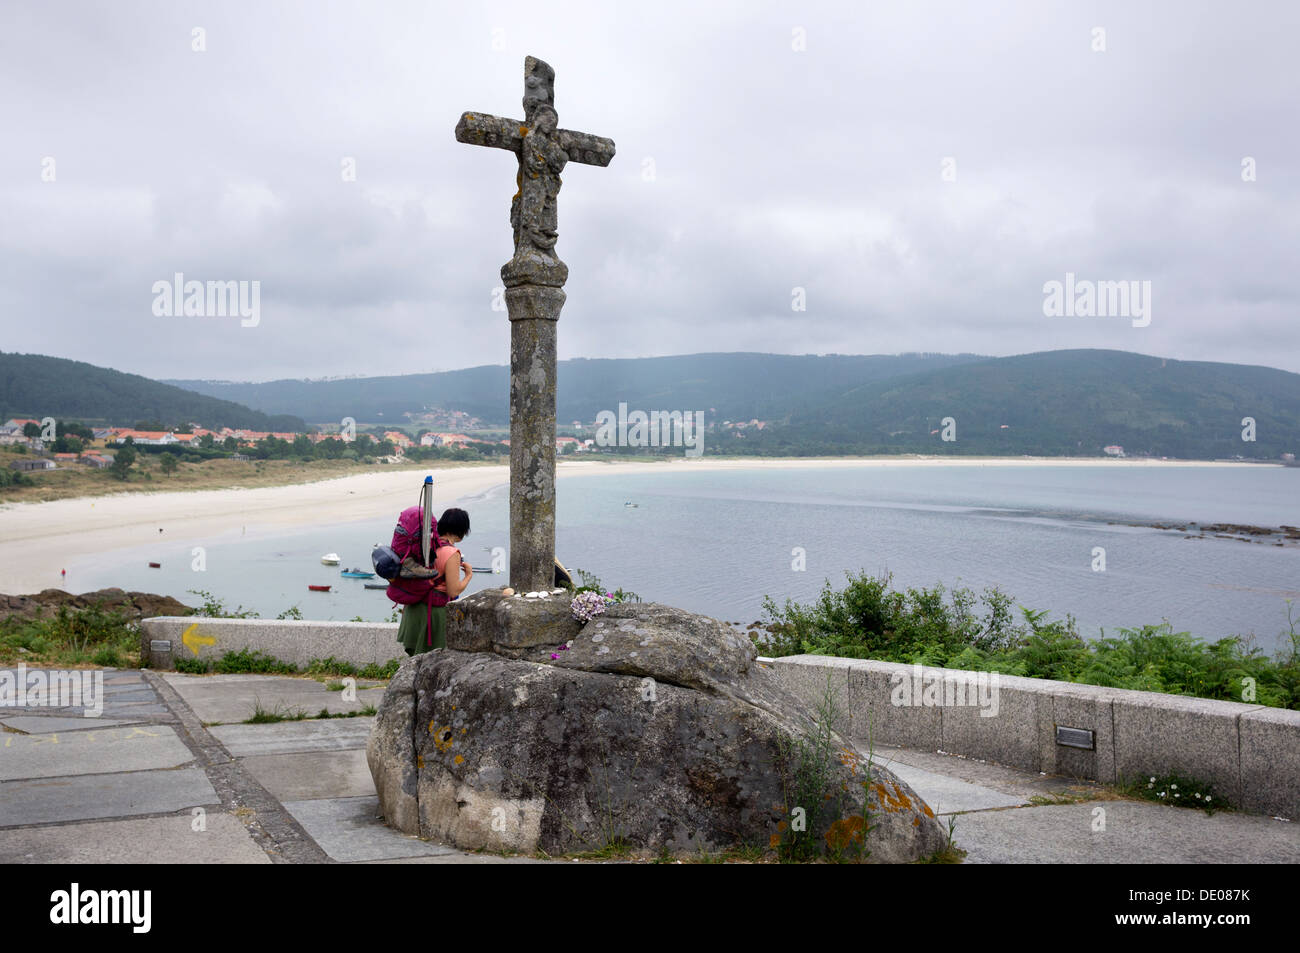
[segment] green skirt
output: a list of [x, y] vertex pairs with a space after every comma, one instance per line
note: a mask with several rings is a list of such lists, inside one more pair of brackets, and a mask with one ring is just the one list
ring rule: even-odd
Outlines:
[[[419, 654], [433, 648], [446, 648], [446, 607], [432, 607], [432, 620], [427, 615], [428, 606], [425, 602], [404, 606], [397, 639], [403, 645], [408, 656]], [[432, 644], [429, 643], [429, 624], [430, 620], [432, 631]]]

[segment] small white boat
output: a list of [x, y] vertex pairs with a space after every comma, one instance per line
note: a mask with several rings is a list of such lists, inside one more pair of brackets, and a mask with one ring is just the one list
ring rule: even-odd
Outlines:
[[321, 563], [324, 565], [329, 565], [331, 566], [340, 564], [340, 557], [335, 553], [330, 553], [321, 557]]
[[634, 502], [625, 502], [625, 507], [634, 508], [638, 507], [638, 504]]

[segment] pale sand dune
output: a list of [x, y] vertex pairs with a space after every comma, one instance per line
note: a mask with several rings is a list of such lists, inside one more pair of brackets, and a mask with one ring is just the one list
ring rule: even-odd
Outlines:
[[[0, 505], [0, 592], [27, 593], [60, 586], [60, 570], [90, 558], [153, 545], [162, 527], [169, 546], [242, 533], [253, 535], [314, 523], [347, 522], [395, 515], [403, 508], [416, 503], [423, 471], [409, 469], [361, 474], [312, 483], [270, 487], [180, 492], [132, 493], [98, 497]], [[972, 458], [911, 456], [875, 458], [814, 458], [762, 460], [751, 458], [680, 458], [664, 463], [615, 463], [593, 460], [561, 461], [557, 476], [576, 475], [720, 471], [765, 468], [807, 469], [877, 466], [1020, 466], [1186, 467], [1247, 466], [1256, 464], [1084, 458]], [[444, 505], [507, 483], [509, 470], [505, 465], [431, 468]]]

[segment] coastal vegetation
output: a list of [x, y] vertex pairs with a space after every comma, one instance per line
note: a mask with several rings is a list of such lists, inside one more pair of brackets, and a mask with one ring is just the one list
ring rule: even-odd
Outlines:
[[[305, 460], [298, 458], [251, 460], [213, 459], [200, 463], [186, 461], [183, 455], [174, 470], [168, 474], [160, 461], [161, 454], [138, 452], [121, 480], [110, 469], [97, 470], [81, 466], [69, 466], [42, 472], [34, 476], [6, 469], [8, 461], [17, 457], [0, 451], [0, 502], [41, 502], [59, 499], [102, 496], [125, 492], [193, 490], [212, 490], [290, 485], [384, 470], [417, 470], [427, 473], [428, 459], [413, 456], [405, 463], [379, 463], [373, 459], [346, 458]], [[439, 468], [467, 466], [496, 462], [472, 451], [447, 451], [437, 464]]]
[[66, 668], [93, 666], [120, 667], [138, 664], [140, 643], [137, 625], [126, 613], [107, 606], [73, 607], [59, 606], [55, 614], [47, 618], [23, 617], [13, 613], [0, 619], [0, 664], [10, 665], [22, 662], [32, 665], [51, 665]]
[[846, 587], [836, 590], [828, 580], [816, 600], [804, 605], [787, 599], [781, 607], [769, 596], [764, 599], [764, 625], [753, 636], [761, 652], [771, 657], [812, 654], [869, 659], [1030, 677], [1300, 709], [1300, 619], [1288, 608], [1287, 648], [1272, 658], [1253, 644], [1250, 636], [1231, 635], [1209, 643], [1174, 629], [1167, 623], [1145, 624], [1087, 641], [1078, 634], [1074, 618], [1050, 620], [1046, 611], [1015, 607], [1013, 598], [994, 587], [978, 594], [967, 588], [937, 586], [895, 589], [890, 574], [848, 573]]

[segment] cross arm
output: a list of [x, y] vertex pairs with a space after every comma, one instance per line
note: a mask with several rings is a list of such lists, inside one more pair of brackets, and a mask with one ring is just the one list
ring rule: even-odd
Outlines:
[[[503, 149], [518, 154], [529, 128], [525, 122], [481, 113], [465, 112], [455, 127], [455, 136], [458, 142]], [[615, 154], [615, 142], [607, 138], [560, 128], [555, 135], [560, 147], [572, 162], [607, 167]]]
[[461, 117], [455, 129], [455, 136], [458, 142], [504, 149], [518, 153], [528, 128], [522, 121], [479, 113], [465, 112]]
[[558, 144], [568, 154], [570, 161], [604, 167], [608, 166], [615, 154], [615, 144], [612, 139], [574, 131], [562, 129], [557, 131]]

